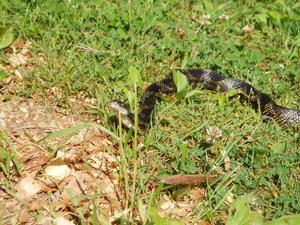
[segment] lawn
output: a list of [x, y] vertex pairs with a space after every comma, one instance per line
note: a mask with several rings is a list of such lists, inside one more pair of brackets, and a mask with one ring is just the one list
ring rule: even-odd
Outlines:
[[[131, 105], [133, 111], [138, 112], [137, 103], [148, 85], [165, 77], [176, 68], [205, 68], [217, 71], [228, 77], [244, 80], [268, 95], [280, 105], [300, 110], [300, 4], [297, 0], [257, 1], [252, 0], [232, 1], [134, 0], [130, 1], [76, 0], [0, 0], [0, 26], [9, 28], [14, 37], [11, 43], [0, 50], [0, 126], [0, 224], [40, 223], [75, 224], [252, 224], [300, 224], [300, 126], [283, 128], [235, 100], [227, 102], [225, 94], [209, 91], [199, 87], [189, 86], [181, 99], [164, 95], [161, 101], [157, 103], [154, 115], [155, 123], [145, 132], [128, 131], [112, 124], [110, 118], [113, 114], [108, 103], [117, 98]], [[160, 181], [164, 177], [178, 174], [199, 174], [216, 175], [218, 179], [189, 185], [169, 185]], [[24, 181], [29, 182], [32, 193], [24, 188]], [[141, 80], [136, 84], [129, 79], [135, 76]]]

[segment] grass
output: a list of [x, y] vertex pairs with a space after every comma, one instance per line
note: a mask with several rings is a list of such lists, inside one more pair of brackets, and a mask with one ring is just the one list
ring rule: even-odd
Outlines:
[[[3, 0], [0, 9], [0, 25], [12, 25], [17, 39], [31, 40], [34, 44], [30, 51], [36, 59], [37, 66], [24, 77], [25, 91], [22, 96], [29, 97], [34, 94], [43, 99], [47, 99], [47, 90], [53, 87], [59, 87], [62, 91], [62, 95], [56, 98], [58, 105], [68, 108], [68, 99], [82, 92], [87, 97], [97, 98], [96, 106], [101, 110], [95, 112], [105, 128], [115, 131], [115, 135], [120, 135], [107, 120], [111, 114], [107, 103], [114, 99], [127, 99], [126, 91], [134, 89], [134, 85], [127, 81], [128, 68], [132, 66], [137, 68], [145, 85], [161, 79], [175, 67], [190, 68], [208, 68], [216, 70], [227, 76], [245, 80], [258, 89], [268, 94], [280, 104], [292, 108], [299, 108], [300, 96], [299, 67], [300, 55], [300, 4], [295, 1], [275, 1], [241, 1], [151, 1], [39, 1]], [[300, 142], [299, 129], [282, 129], [272, 122], [263, 123], [258, 114], [248, 107], [242, 107], [237, 101], [232, 101], [224, 106], [218, 104], [219, 95], [199, 88], [197, 94], [179, 101], [165, 97], [157, 106], [155, 117], [156, 124], [144, 134], [143, 140], [144, 148], [138, 148], [135, 136], [134, 141], [134, 152], [123, 142], [124, 156], [121, 163], [135, 176], [133, 183], [129, 180], [127, 185], [127, 192], [135, 193], [126, 200], [133, 211], [138, 208], [137, 199], [142, 198], [146, 203], [151, 199], [151, 207], [159, 204], [161, 195], [165, 193], [171, 195], [172, 191], [163, 189], [154, 197], [146, 187], [155, 170], [160, 175], [184, 173], [210, 173], [235, 171], [236, 176], [222, 189], [216, 184], [212, 186], [208, 197], [203, 204], [209, 207], [194, 212], [194, 216], [217, 223], [217, 210], [229, 210], [223, 198], [226, 193], [231, 193], [236, 198], [253, 192], [257, 200], [251, 207], [261, 212], [268, 219], [299, 213], [299, 176]], [[222, 137], [213, 139], [213, 144], [209, 145], [206, 140], [209, 136], [206, 130], [210, 127], [218, 127], [222, 132]], [[230, 159], [230, 171], [225, 171], [223, 150]], [[250, 23], [255, 28], [248, 33], [242, 29]], [[39, 53], [44, 54], [47, 64], [43, 64], [38, 58]], [[140, 86], [136, 92], [139, 99], [143, 90]], [[146, 159], [146, 164], [142, 165], [136, 159]], [[126, 180], [130, 176], [123, 171]]]

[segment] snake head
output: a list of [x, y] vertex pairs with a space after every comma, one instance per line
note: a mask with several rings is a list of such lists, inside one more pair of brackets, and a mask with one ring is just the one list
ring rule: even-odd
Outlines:
[[134, 129], [134, 117], [132, 113], [130, 112], [129, 107], [128, 105], [122, 102], [117, 100], [112, 100], [114, 101], [110, 102], [109, 106], [111, 109], [115, 114], [118, 119], [120, 117], [122, 124], [126, 127], [130, 129]]

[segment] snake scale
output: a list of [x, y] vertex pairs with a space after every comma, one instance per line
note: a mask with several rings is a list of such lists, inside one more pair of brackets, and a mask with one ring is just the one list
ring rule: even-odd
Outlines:
[[[241, 80], [226, 77], [217, 72], [207, 69], [176, 69], [186, 76], [187, 79], [190, 84], [195, 84], [202, 83], [205, 89], [223, 92], [225, 93], [232, 90], [237, 90], [239, 93], [230, 98], [238, 98], [243, 105], [248, 103], [255, 111], [259, 112], [263, 115], [272, 118], [282, 127], [289, 126], [297, 127], [300, 123], [300, 110], [287, 108], [278, 105], [267, 95], [261, 92], [249, 84]], [[139, 123], [139, 127], [142, 129], [146, 129], [150, 124], [152, 117], [152, 113], [155, 107], [156, 101], [160, 99], [160, 93], [167, 94], [169, 95], [176, 92], [177, 89], [171, 73], [165, 79], [151, 84], [145, 91], [140, 102], [140, 111], [138, 115]], [[119, 101], [115, 100], [112, 101], [110, 106], [116, 114], [121, 115], [122, 122], [127, 128], [134, 128], [134, 117], [126, 105]]]

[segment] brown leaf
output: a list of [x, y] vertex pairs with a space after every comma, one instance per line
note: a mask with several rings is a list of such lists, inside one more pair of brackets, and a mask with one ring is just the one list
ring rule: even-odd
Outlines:
[[30, 215], [30, 213], [26, 210], [22, 210], [19, 216], [19, 222], [22, 223], [29, 223], [32, 219], [32, 215]]
[[216, 175], [202, 174], [181, 174], [177, 175], [174, 175], [165, 177], [161, 179], [161, 182], [165, 182], [163, 183], [178, 185], [178, 184], [189, 185], [194, 184], [198, 182], [202, 182], [200, 183], [206, 182], [206, 180], [209, 182], [211, 182], [217, 178], [217, 176]]
[[33, 202], [29, 204], [28, 210], [31, 211], [35, 211], [41, 209], [49, 209], [49, 208], [53, 210], [56, 209], [54, 210], [60, 209], [64, 209], [67, 205], [63, 202], [57, 202], [41, 201], [33, 201]]
[[43, 186], [36, 180], [35, 179], [35, 174], [33, 173], [31, 174], [26, 174], [24, 178], [15, 186], [15, 188], [17, 191], [16, 195], [22, 200], [26, 201], [30, 201], [35, 195], [43, 189]]
[[192, 189], [186, 194], [193, 200], [199, 202], [203, 201], [207, 194], [206, 189], [198, 188], [197, 187]]
[[69, 220], [64, 217], [60, 216], [61, 217], [57, 217], [55, 220], [56, 224], [59, 225], [74, 225], [74, 223], [73, 222]]
[[71, 197], [69, 195], [67, 190], [72, 190], [73, 194], [77, 196], [80, 196], [85, 194], [85, 189], [87, 188], [85, 184], [82, 182], [78, 182], [80, 181], [75, 178], [76, 177], [72, 177], [71, 182], [70, 180], [69, 184], [64, 187], [65, 188], [61, 196], [61, 199], [65, 202], [67, 202], [71, 200]]
[[28, 60], [27, 57], [20, 53], [16, 54], [14, 54], [10, 55], [10, 59], [9, 57], [8, 61], [13, 67], [21, 66], [19, 65], [24, 65], [26, 64]]
[[34, 146], [29, 146], [27, 143], [27, 146], [26, 151], [28, 148], [28, 153], [26, 152], [24, 152], [24, 154], [26, 153], [26, 159], [24, 155], [24, 158], [25, 158], [23, 163], [24, 169], [24, 170], [28, 171], [32, 171], [37, 170], [41, 168], [48, 163], [49, 159], [49, 158], [45, 152], [40, 150], [38, 147]]
[[62, 181], [65, 177], [69, 176], [71, 172], [71, 169], [65, 164], [63, 160], [57, 159], [56, 160], [50, 163], [45, 169], [45, 175], [49, 177], [58, 181]]

